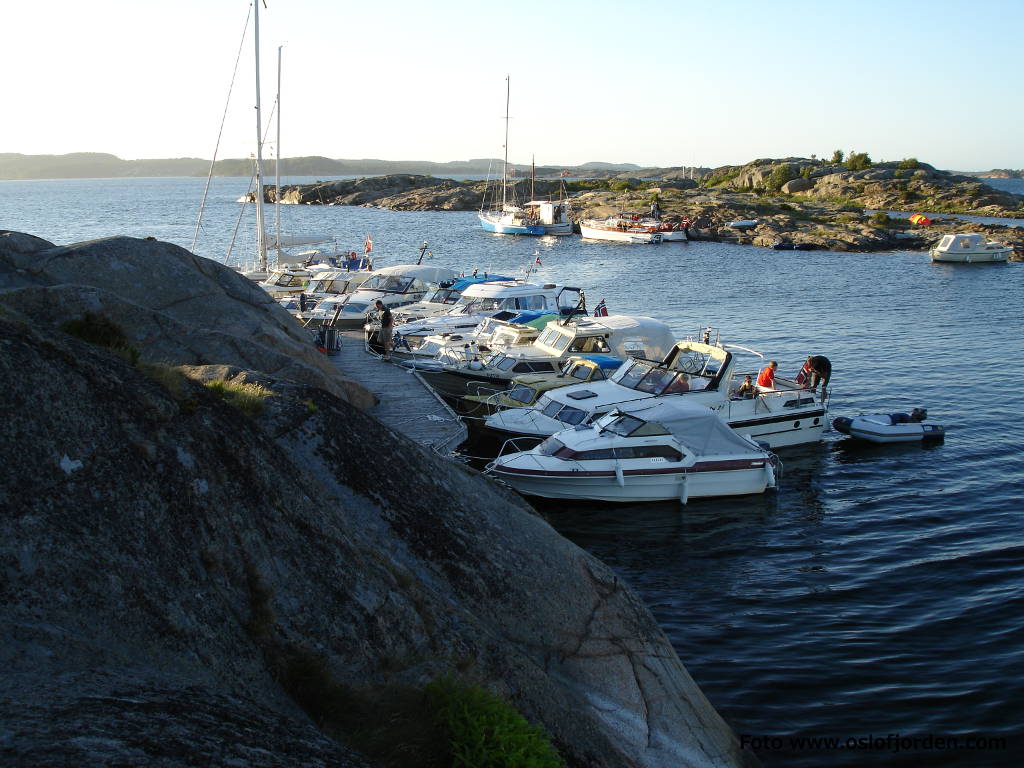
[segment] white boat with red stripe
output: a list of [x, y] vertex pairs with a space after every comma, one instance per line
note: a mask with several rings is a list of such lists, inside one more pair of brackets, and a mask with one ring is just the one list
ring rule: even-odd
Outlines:
[[[776, 456], [750, 438], [734, 432], [718, 414], [707, 408], [667, 398], [625, 405], [590, 424], [558, 432], [530, 450], [502, 453], [484, 470], [523, 494], [549, 498], [628, 502], [677, 500], [685, 504], [689, 499], [757, 494], [776, 487], [780, 465]], [[505, 446], [516, 448], [512, 439]]]

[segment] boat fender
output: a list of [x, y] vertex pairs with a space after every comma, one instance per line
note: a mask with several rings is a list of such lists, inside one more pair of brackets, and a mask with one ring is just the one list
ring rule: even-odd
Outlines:
[[624, 478], [623, 471], [621, 466], [615, 466], [615, 476], [616, 482], [619, 487], [624, 487]]
[[849, 435], [852, 420], [848, 417], [838, 417], [833, 420], [833, 428], [837, 431]]
[[679, 502], [685, 506], [688, 502], [688, 479], [687, 475], [683, 475], [680, 482]]

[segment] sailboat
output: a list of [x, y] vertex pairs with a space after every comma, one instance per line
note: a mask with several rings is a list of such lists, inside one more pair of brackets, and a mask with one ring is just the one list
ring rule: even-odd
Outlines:
[[509, 198], [508, 187], [508, 136], [510, 89], [510, 78], [506, 76], [506, 106], [504, 156], [502, 170], [501, 197], [501, 205], [490, 212], [481, 211], [478, 215], [482, 228], [486, 231], [502, 234], [540, 235], [546, 234], [545, 227], [541, 222]]
[[[257, 128], [255, 162], [256, 189], [252, 196], [256, 209], [256, 233], [257, 237], [256, 262], [239, 267], [239, 271], [245, 276], [258, 282], [274, 296], [300, 292], [311, 276], [310, 267], [322, 269], [367, 270], [372, 269], [368, 250], [363, 258], [358, 258], [355, 251], [338, 251], [334, 237], [324, 234], [283, 235], [281, 229], [280, 202], [281, 198], [280, 177], [281, 64], [282, 46], [278, 47], [276, 116], [277, 126], [275, 173], [275, 233], [268, 237], [265, 207], [265, 180], [263, 160], [264, 139], [261, 103], [259, 1], [252, 4], [254, 29], [255, 107]], [[334, 247], [328, 254], [318, 249], [292, 253], [281, 249], [320, 244], [334, 242]], [[277, 263], [272, 269], [267, 255], [272, 249], [275, 254]], [[239, 201], [248, 203], [248, 196], [243, 196]]]

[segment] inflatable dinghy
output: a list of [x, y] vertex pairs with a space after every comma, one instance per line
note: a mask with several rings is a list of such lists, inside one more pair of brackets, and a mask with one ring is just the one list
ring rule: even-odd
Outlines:
[[878, 443], [915, 442], [936, 442], [944, 440], [944, 430], [942, 426], [921, 423], [927, 418], [927, 411], [922, 408], [915, 408], [911, 413], [871, 414], [863, 414], [852, 418], [846, 417], [839, 417], [833, 420], [833, 426], [837, 431], [860, 439]]

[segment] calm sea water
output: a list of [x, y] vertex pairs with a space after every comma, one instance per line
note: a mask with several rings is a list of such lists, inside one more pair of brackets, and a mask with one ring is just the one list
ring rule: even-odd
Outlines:
[[[785, 470], [779, 492], [759, 498], [641, 506], [541, 505], [558, 530], [617, 569], [645, 598], [698, 683], [738, 733], [752, 740], [766, 766], [897, 765], [999, 766], [1015, 764], [1024, 718], [1024, 464], [1024, 431], [1019, 429], [1024, 373], [1024, 265], [933, 265], [924, 252], [857, 254], [776, 251], [702, 242], [636, 246], [491, 236], [477, 229], [473, 213], [393, 212], [353, 207], [282, 207], [285, 233], [332, 232], [342, 246], [357, 249], [369, 233], [386, 265], [412, 261], [425, 240], [439, 265], [507, 271], [541, 258], [538, 278], [585, 287], [591, 305], [604, 298], [613, 312], [649, 314], [669, 322], [682, 337], [707, 324], [721, 330], [723, 340], [759, 349], [793, 374], [806, 354], [826, 354], [834, 364], [832, 415], [905, 410], [921, 405], [949, 432], [940, 446], [858, 447], [831, 431], [821, 445], [781, 452]], [[0, 228], [29, 232], [62, 244], [112, 235], [150, 236], [190, 246], [203, 179], [138, 179], [0, 182]], [[215, 184], [196, 252], [223, 261], [247, 182], [220, 178]], [[235, 260], [249, 260], [254, 246], [249, 206]], [[964, 749], [966, 739], [1007, 739], [1007, 749]], [[935, 747], [954, 736], [962, 741], [957, 750]]]

